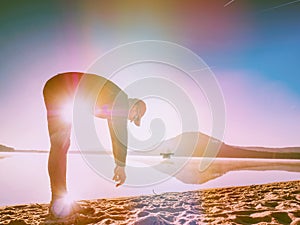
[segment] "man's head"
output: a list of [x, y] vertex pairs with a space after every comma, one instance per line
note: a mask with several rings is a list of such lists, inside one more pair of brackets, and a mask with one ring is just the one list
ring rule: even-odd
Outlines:
[[141, 120], [146, 111], [146, 106], [145, 102], [139, 99], [133, 98], [135, 99], [129, 99], [129, 109], [128, 120], [129, 118], [130, 122], [134, 122], [136, 126], [140, 126]]

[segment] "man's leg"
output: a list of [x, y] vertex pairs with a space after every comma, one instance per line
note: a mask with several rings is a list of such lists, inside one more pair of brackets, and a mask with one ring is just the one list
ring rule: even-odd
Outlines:
[[[54, 115], [53, 110], [48, 111], [48, 116], [47, 114], [48, 123], [48, 127], [51, 145], [48, 162], [48, 169], [50, 180], [52, 196], [52, 201], [65, 195], [67, 191], [66, 184], [66, 175], [67, 153], [68, 149], [70, 145], [70, 140], [71, 124], [67, 124], [62, 119], [60, 114]], [[60, 110], [55, 110], [54, 112], [58, 112]]]
[[72, 103], [74, 99], [75, 90], [82, 74], [73, 73], [75, 74], [61, 74], [54, 77], [47, 81], [43, 90], [44, 99], [47, 110], [48, 132], [49, 130], [50, 141], [51, 145], [48, 162], [48, 169], [52, 195], [49, 210], [49, 220], [58, 219], [72, 219], [75, 214], [86, 210], [74, 202], [66, 202], [64, 198], [67, 192], [66, 177], [67, 154], [70, 144], [70, 139], [72, 115]]
[[[67, 191], [66, 184], [66, 172], [67, 154], [70, 143], [71, 123], [66, 121], [64, 117], [67, 115], [72, 115], [72, 112], [68, 113], [65, 106], [68, 99], [72, 99], [73, 90], [69, 90], [65, 88], [64, 76], [55, 77], [46, 83], [43, 92], [44, 99], [47, 111], [47, 118], [50, 141], [51, 146], [49, 155], [48, 164], [48, 169], [50, 180], [52, 196], [52, 201], [65, 195]], [[72, 110], [71, 108], [68, 110]]]

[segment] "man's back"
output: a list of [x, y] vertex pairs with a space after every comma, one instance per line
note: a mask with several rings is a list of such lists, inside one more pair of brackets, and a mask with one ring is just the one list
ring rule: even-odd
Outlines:
[[120, 89], [117, 85], [103, 77], [93, 74], [89, 74], [77, 72], [65, 72], [57, 75], [48, 80], [45, 85], [44, 90], [44, 96], [46, 100], [52, 104], [57, 105], [63, 105], [67, 102], [73, 102], [76, 94], [86, 101], [88, 101], [91, 99], [95, 101], [91, 103], [95, 108], [95, 116], [103, 118], [107, 118], [107, 111], [111, 110], [115, 102], [117, 97], [124, 99], [128, 99], [127, 94]]

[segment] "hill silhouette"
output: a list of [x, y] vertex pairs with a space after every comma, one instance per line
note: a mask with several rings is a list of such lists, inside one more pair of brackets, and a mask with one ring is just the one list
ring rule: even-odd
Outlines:
[[3, 145], [0, 144], [0, 152], [11, 152], [15, 150], [14, 148]]
[[[162, 153], [174, 153], [174, 156], [211, 157], [236, 158], [256, 158], [279, 159], [300, 159], [300, 147], [271, 148], [261, 147], [244, 147], [228, 145], [221, 141], [200, 132], [186, 132], [175, 137], [164, 141], [161, 143], [154, 149], [147, 151], [147, 155], [159, 155]], [[141, 154], [138, 151], [137, 154]]]

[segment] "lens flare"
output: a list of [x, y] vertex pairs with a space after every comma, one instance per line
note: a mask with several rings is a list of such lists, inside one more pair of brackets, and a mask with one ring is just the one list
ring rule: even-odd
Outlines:
[[72, 212], [74, 201], [71, 195], [70, 194], [66, 194], [65, 196], [61, 198], [54, 201], [52, 205], [52, 210], [54, 214], [58, 217], [65, 217], [71, 214]]
[[73, 119], [73, 101], [66, 101], [64, 105], [61, 110], [60, 114], [63, 121], [67, 123], [71, 123]]

